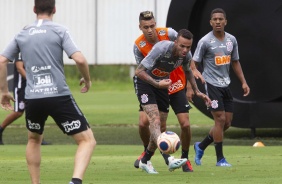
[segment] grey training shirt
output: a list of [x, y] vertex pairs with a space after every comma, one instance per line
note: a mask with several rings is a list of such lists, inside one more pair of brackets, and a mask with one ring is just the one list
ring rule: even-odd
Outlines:
[[66, 82], [64, 74], [63, 61], [63, 49], [69, 57], [79, 50], [75, 43], [73, 41], [68, 30], [64, 27], [52, 21], [39, 19], [34, 22], [34, 23], [24, 28], [15, 37], [1, 54], [10, 60], [13, 60], [20, 51], [25, 67], [26, 71], [27, 85], [25, 91], [25, 99], [34, 99], [69, 95], [71, 94]]
[[161, 41], [157, 43], [156, 43], [152, 49], [147, 56], [143, 59], [141, 63], [147, 70], [146, 72], [153, 78], [157, 80], [166, 79], [170, 78], [169, 77], [170, 72], [171, 72], [178, 67], [182, 65], [185, 72], [186, 71], [190, 71], [190, 62], [192, 58], [192, 56], [190, 52], [184, 58], [178, 57], [173, 56], [172, 49], [173, 51], [174, 42], [170, 41]]
[[219, 87], [227, 87], [231, 82], [229, 73], [231, 61], [239, 60], [238, 45], [235, 37], [229, 33], [225, 32], [225, 37], [223, 41], [218, 40], [213, 34], [212, 31], [207, 34], [199, 41], [195, 52], [193, 58], [194, 61], [199, 62], [203, 62], [203, 70], [204, 70], [202, 74], [206, 82], [212, 85]]

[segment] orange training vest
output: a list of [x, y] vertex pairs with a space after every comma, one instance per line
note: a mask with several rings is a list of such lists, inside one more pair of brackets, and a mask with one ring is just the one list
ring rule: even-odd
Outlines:
[[[186, 83], [186, 79], [184, 70], [183, 70], [182, 66], [180, 66], [174, 70], [170, 73], [170, 78], [172, 81], [172, 83], [170, 87], [169, 88], [169, 94], [172, 94], [177, 92], [185, 88]], [[147, 41], [143, 33], [142, 35], [137, 38], [135, 42], [136, 45], [144, 56], [145, 58], [151, 49], [152, 49], [153, 45], [148, 42]], [[169, 40], [168, 32], [168, 28], [156, 28], [158, 38], [160, 41], [165, 40]]]

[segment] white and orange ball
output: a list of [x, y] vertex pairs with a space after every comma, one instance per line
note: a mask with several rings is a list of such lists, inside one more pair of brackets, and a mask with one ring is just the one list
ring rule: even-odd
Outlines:
[[161, 134], [160, 135], [157, 140], [157, 145], [160, 151], [166, 154], [172, 154], [176, 152], [179, 149], [180, 145], [180, 139], [178, 135], [174, 132], [170, 131], [166, 131]]

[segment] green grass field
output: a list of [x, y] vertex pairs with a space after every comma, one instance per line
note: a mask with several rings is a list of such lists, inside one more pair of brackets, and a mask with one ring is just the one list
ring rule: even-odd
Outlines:
[[[214, 148], [211, 146], [207, 149], [203, 158], [203, 166], [195, 166], [193, 161], [194, 173], [185, 173], [178, 169], [173, 172], [169, 172], [160, 154], [156, 153], [152, 159], [155, 169], [160, 173], [157, 175], [149, 175], [139, 169], [133, 168], [133, 163], [140, 151], [140, 147], [131, 145], [97, 145], [90, 164], [84, 178], [84, 184], [138, 184], [153, 183], [176, 184], [182, 183], [205, 184], [249, 184], [253, 183], [262, 184], [275, 184], [280, 183], [282, 179], [281, 172], [282, 159], [281, 146], [271, 146], [259, 148], [255, 148], [250, 146], [225, 146], [225, 154], [228, 155], [228, 161], [234, 165], [230, 168], [220, 168], [215, 166]], [[73, 157], [76, 145], [52, 145], [42, 147], [41, 184], [60, 184], [67, 183], [70, 179], [72, 173], [73, 163]], [[24, 156], [25, 149], [25, 145], [8, 145], [1, 148], [0, 171], [0, 183], [11, 184], [26, 184], [30, 183]], [[191, 151], [190, 157], [192, 161], [195, 153]], [[179, 157], [180, 152], [176, 152], [174, 156]]]
[[[180, 170], [170, 173], [167, 168], [160, 154], [156, 153], [152, 160], [155, 168], [159, 173], [159, 175], [151, 176], [133, 167], [133, 162], [141, 152], [143, 148], [139, 137], [137, 124], [138, 120], [138, 103], [131, 82], [104, 82], [98, 81], [94, 82], [91, 91], [85, 94], [79, 93], [79, 86], [75, 86], [77, 81], [70, 81], [71, 87], [74, 97], [90, 123], [98, 144], [94, 153], [90, 164], [84, 179], [84, 184], [110, 184], [114, 183], [119, 184], [136, 183], [210, 183], [264, 183], [273, 184], [280, 183], [281, 178], [282, 155], [280, 151], [282, 147], [281, 129], [258, 129], [256, 139], [250, 139], [250, 130], [246, 129], [241, 129], [232, 127], [225, 133], [224, 148], [224, 153], [228, 160], [234, 166], [231, 168], [217, 168], [215, 165], [215, 155], [214, 148], [211, 146], [207, 149], [203, 161], [204, 166], [198, 167], [193, 164], [195, 172], [191, 173], [184, 173]], [[42, 184], [46, 184], [67, 183], [70, 179], [72, 173], [73, 163], [73, 157], [76, 147], [73, 140], [60, 132], [51, 118], [47, 120], [44, 134], [45, 140], [53, 144], [42, 147], [42, 161], [41, 174]], [[30, 183], [25, 158], [25, 146], [27, 139], [27, 132], [25, 127], [24, 118], [22, 117], [6, 129], [3, 136], [5, 145], [0, 147], [0, 183], [11, 184], [21, 184]], [[192, 140], [191, 144], [204, 138], [212, 125], [213, 121], [201, 113], [194, 107], [190, 112], [190, 118], [192, 130]], [[180, 132], [178, 123], [172, 110], [168, 119], [168, 129], [178, 133]], [[257, 141], [261, 141], [267, 146], [262, 148], [255, 148], [251, 146]], [[2, 120], [9, 112], [0, 109], [0, 116]], [[194, 157], [194, 151], [191, 145], [189, 155], [191, 162]], [[177, 152], [174, 156], [179, 157], [181, 152]]]

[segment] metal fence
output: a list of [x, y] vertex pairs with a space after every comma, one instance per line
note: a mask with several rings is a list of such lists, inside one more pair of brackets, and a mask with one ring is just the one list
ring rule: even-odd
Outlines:
[[[56, 7], [57, 11], [54, 16], [53, 20], [68, 27], [75, 41], [80, 48], [90, 64], [126, 64], [130, 65], [135, 64], [135, 62], [132, 49], [134, 41], [141, 33], [138, 27], [138, 16], [141, 11], [150, 10], [155, 12], [156, 21], [158, 26], [165, 26], [167, 14], [170, 3], [171, 0], [56, 0]], [[0, 48], [2, 51], [12, 38], [26, 25], [33, 22], [36, 18], [36, 16], [33, 12], [34, 0], [1, 0], [0, 5], [1, 9], [0, 14], [2, 26], [1, 27], [1, 37]], [[64, 60], [65, 64], [75, 64], [64, 55]]]

